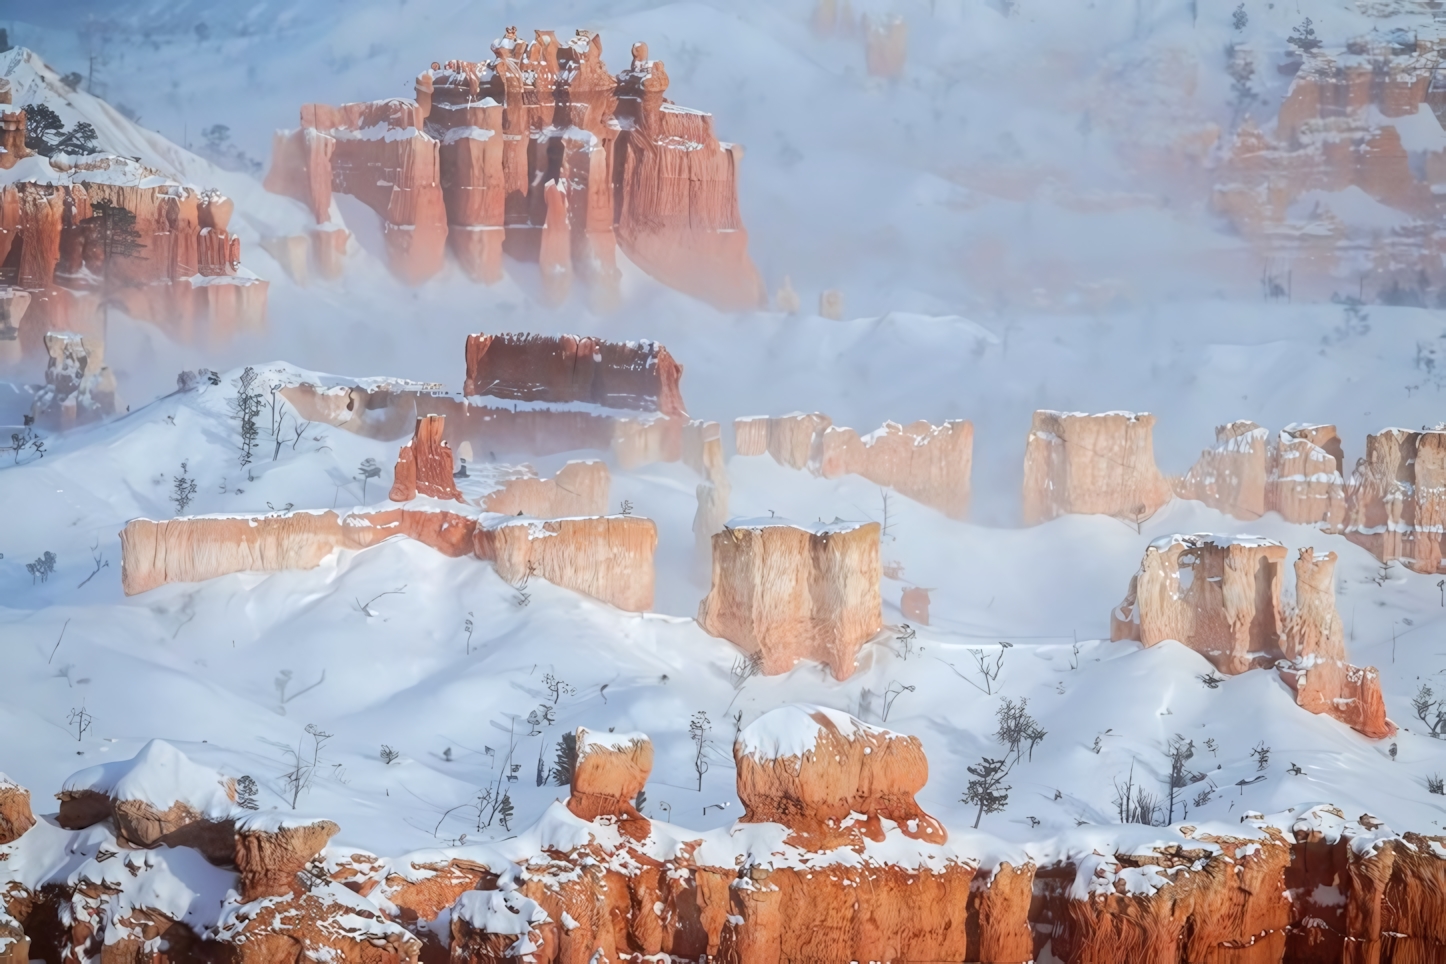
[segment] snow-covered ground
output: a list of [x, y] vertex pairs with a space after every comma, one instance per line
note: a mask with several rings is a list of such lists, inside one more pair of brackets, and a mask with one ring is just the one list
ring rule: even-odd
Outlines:
[[[148, 324], [113, 317], [106, 352], [129, 412], [107, 424], [48, 437], [45, 458], [0, 456], [0, 768], [45, 799], [75, 770], [132, 756], [153, 737], [171, 741], [194, 760], [261, 783], [261, 807], [291, 812], [280, 780], [294, 749], [310, 753], [309, 723], [328, 733], [321, 775], [296, 808], [340, 823], [338, 842], [386, 853], [511, 833], [461, 808], [515, 763], [513, 830], [534, 822], [563, 790], [537, 781], [571, 727], [648, 733], [658, 752], [643, 811], [703, 830], [737, 817], [730, 746], [736, 729], [782, 703], [820, 703], [921, 738], [932, 767], [920, 804], [962, 834], [975, 816], [961, 800], [969, 764], [1000, 749], [991, 736], [1001, 700], [1025, 698], [1049, 735], [1011, 775], [1011, 804], [981, 829], [1020, 844], [1114, 823], [1114, 783], [1131, 773], [1163, 790], [1166, 740], [1183, 733], [1211, 781], [1191, 789], [1192, 822], [1329, 802], [1425, 832], [1446, 819], [1425, 778], [1446, 771], [1446, 744], [1413, 731], [1379, 744], [1298, 708], [1275, 673], [1255, 672], [1205, 687], [1206, 660], [1181, 646], [1107, 642], [1109, 618], [1151, 538], [1181, 532], [1253, 533], [1339, 553], [1337, 591], [1351, 662], [1379, 666], [1390, 716], [1411, 730], [1410, 699], [1424, 681], [1446, 693], [1445, 611], [1436, 578], [1381, 567], [1359, 546], [1273, 516], [1248, 524], [1178, 500], [1140, 527], [1084, 515], [1018, 527], [1024, 441], [1034, 409], [1153, 411], [1160, 468], [1183, 473], [1224, 421], [1336, 423], [1352, 467], [1372, 430], [1441, 421], [1441, 311], [1369, 306], [1367, 324], [1350, 324], [1341, 306], [1260, 303], [1257, 265], [1221, 273], [1243, 249], [1195, 198], [1172, 204], [1169, 179], [1135, 182], [1114, 149], [1132, 123], [1231, 122], [1223, 57], [1234, 1], [899, 2], [911, 25], [909, 67], [897, 83], [865, 78], [859, 41], [813, 37], [806, 2], [643, 3], [566, 0], [461, 12], [442, 0], [347, 3], [347, 15], [295, 0], [234, 5], [209, 2], [18, 3], [0, 23], [63, 73], [96, 64], [96, 87], [160, 134], [144, 136], [83, 93], [49, 92], [152, 164], [235, 197], [246, 265], [272, 282], [269, 331], [222, 346], [178, 346]], [[387, 375], [462, 385], [464, 335], [483, 330], [565, 331], [662, 341], [686, 368], [681, 390], [692, 416], [730, 422], [733, 417], [815, 409], [864, 432], [887, 420], [967, 418], [975, 422], [975, 509], [966, 524], [892, 494], [883, 557], [904, 570], [884, 583], [886, 623], [897, 624], [904, 585], [931, 588], [934, 620], [908, 647], [893, 635], [865, 648], [859, 673], [839, 684], [817, 664], [736, 684], [737, 651], [691, 621], [708, 586], [692, 562], [696, 475], [679, 463], [614, 473], [612, 497], [659, 523], [657, 612], [632, 615], [537, 581], [527, 604], [484, 563], [400, 540], [331, 557], [316, 571], [239, 575], [123, 597], [117, 533], [128, 518], [173, 516], [172, 485], [184, 462], [198, 489], [190, 514], [384, 503], [397, 447], [315, 425], [283, 445], [242, 469], [227, 404], [239, 366], [295, 365], [345, 376]], [[676, 101], [715, 112], [719, 134], [747, 145], [741, 191], [754, 254], [773, 288], [788, 274], [808, 306], [825, 286], [843, 290], [850, 321], [765, 313], [722, 315], [627, 269], [623, 310], [596, 318], [580, 296], [557, 310], [539, 307], [525, 266], [491, 290], [469, 283], [454, 266], [420, 290], [400, 287], [366, 246], [371, 212], [340, 199], [358, 244], [342, 280], [297, 287], [255, 241], [303, 223], [304, 210], [165, 142], [203, 143], [200, 128], [224, 122], [240, 150], [265, 161], [273, 128], [294, 125], [298, 105], [404, 95], [427, 62], [481, 53], [510, 23], [601, 30], [613, 69], [636, 38], [667, 62]], [[733, 515], [884, 520], [881, 490], [856, 476], [828, 482], [759, 458], [730, 458]], [[1381, 21], [1335, 1], [1310, 12], [1326, 41], [1428, 18], [1408, 11]], [[1276, 57], [1300, 15], [1292, 4], [1250, 5], [1246, 40]], [[712, 722], [700, 791], [688, 725], [699, 710]], [[170, 395], [178, 370], [222, 369], [221, 385]], [[1271, 69], [1260, 77], [1263, 119], [1273, 114], [1288, 80]], [[16, 423], [25, 397], [0, 385], [0, 425]], [[1188, 97], [1166, 82], [1163, 61], [1195, 74]], [[1022, 187], [982, 189], [983, 171], [1018, 173]], [[59, 565], [42, 584], [24, 566], [49, 550]], [[368, 457], [387, 468], [364, 492], [353, 476]], [[998, 680], [986, 684], [975, 661], [1003, 655]], [[978, 280], [998, 250], [997, 286]], [[550, 476], [567, 456], [531, 460]], [[1270, 748], [1263, 772], [1250, 751]]]

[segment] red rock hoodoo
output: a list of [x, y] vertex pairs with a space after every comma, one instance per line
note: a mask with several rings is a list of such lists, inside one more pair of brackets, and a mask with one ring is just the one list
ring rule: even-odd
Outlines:
[[1152, 435], [1153, 415], [1116, 412], [1095, 415], [1037, 410], [1026, 446], [1023, 492], [1023, 512], [1026, 525], [1034, 525], [1070, 513], [1101, 514], [1137, 521], [1148, 517], [1171, 499], [1171, 486], [1155, 465]]
[[452, 450], [443, 439], [445, 416], [429, 415], [416, 418], [413, 440], [401, 448], [395, 469], [393, 486], [389, 498], [397, 502], [405, 502], [420, 496], [464, 502], [454, 480], [454, 463]]
[[683, 370], [663, 345], [652, 341], [620, 342], [571, 335], [547, 336], [528, 334], [469, 335], [466, 344], [466, 376], [463, 395], [557, 404], [588, 403], [606, 408], [656, 412], [666, 416], [687, 418], [679, 387]]
[[709, 114], [675, 106], [663, 96], [669, 83], [662, 62], [649, 59], [646, 44], [634, 44], [630, 67], [614, 78], [602, 63], [602, 38], [582, 30], [565, 42], [540, 29], [529, 44], [512, 28], [492, 45], [493, 60], [438, 63], [415, 80], [416, 99], [301, 108], [301, 129], [278, 133], [266, 187], [309, 204], [318, 223], [330, 223], [333, 190], [354, 195], [383, 216], [392, 271], [408, 283], [418, 284], [440, 271], [447, 242], [469, 276], [489, 284], [502, 277], [502, 253], [541, 263], [544, 301], [564, 300], [574, 273], [589, 284], [595, 308], [611, 308], [618, 300], [617, 246], [657, 280], [727, 310], [756, 308], [767, 302], [762, 282], [747, 253], [747, 236], [738, 211], [737, 170], [742, 148], [717, 141]]
[[1341, 474], [1342, 450], [1333, 425], [1291, 425], [1270, 439], [1268, 431], [1251, 422], [1242, 420], [1216, 427], [1217, 446], [1204, 452], [1193, 468], [1173, 485], [1179, 498], [1198, 500], [1240, 519], [1250, 520], [1274, 510], [1289, 522], [1340, 527], [1345, 514], [1345, 487]]
[[1344, 531], [1347, 538], [1364, 547], [1383, 562], [1399, 561], [1414, 572], [1435, 573], [1442, 570], [1446, 517], [1446, 430], [1415, 431], [1388, 429], [1367, 437], [1366, 453], [1349, 484]]
[[736, 447], [739, 455], [753, 456], [768, 453], [781, 464], [796, 469], [805, 468], [830, 480], [848, 474], [859, 475], [960, 520], [967, 516], [971, 493], [973, 425], [969, 421], [951, 420], [937, 426], [921, 420], [906, 426], [887, 421], [880, 429], [862, 437], [853, 429], [835, 426], [826, 415], [796, 413], [779, 417], [746, 417], [735, 420]]
[[652, 608], [655, 578], [653, 557], [657, 541], [656, 525], [650, 520], [634, 516], [609, 516], [550, 520], [489, 516], [476, 528], [474, 545], [477, 558], [493, 562], [500, 577], [522, 590], [534, 576], [629, 611], [642, 612]]
[[35, 825], [35, 818], [31, 808], [29, 791], [10, 780], [0, 772], [0, 845], [11, 843]]
[[734, 522], [712, 537], [711, 591], [699, 606], [698, 624], [710, 634], [730, 640], [746, 652], [759, 656], [764, 674], [786, 673], [800, 659], [814, 659], [827, 665], [837, 680], [847, 679], [855, 669], [858, 649], [882, 627], [878, 523], [837, 523], [811, 527], [765, 519]]
[[1112, 613], [1112, 640], [1131, 639], [1150, 646], [1170, 638], [1203, 654], [1221, 672], [1233, 675], [1255, 668], [1276, 667], [1296, 694], [1298, 704], [1312, 712], [1328, 714], [1371, 738], [1382, 738], [1396, 731], [1386, 717], [1377, 670], [1346, 664], [1341, 622], [1335, 606], [1333, 579], [1335, 555], [1304, 548], [1295, 564], [1296, 601], [1288, 611], [1281, 604], [1281, 582], [1287, 550], [1280, 543], [1260, 538], [1199, 535], [1158, 539], [1150, 545], [1125, 599]]

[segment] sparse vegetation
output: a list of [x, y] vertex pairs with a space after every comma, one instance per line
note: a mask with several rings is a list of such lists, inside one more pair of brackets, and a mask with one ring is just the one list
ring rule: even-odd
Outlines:
[[1271, 750], [1263, 741], [1250, 751], [1250, 755], [1256, 760], [1258, 771], [1265, 771], [1268, 767]]
[[1412, 701], [1412, 707], [1418, 718], [1427, 726], [1430, 736], [1440, 739], [1446, 730], [1446, 701], [1436, 700], [1434, 692], [1429, 685], [1423, 683]]
[[1429, 793], [1437, 795], [1446, 795], [1446, 781], [1438, 774], [1434, 774], [1426, 778], [1426, 784]]
[[175, 507], [177, 517], [182, 515], [194, 499], [197, 491], [197, 481], [188, 475], [188, 461], [182, 461], [180, 474], [174, 477], [172, 492], [169, 498]]
[[260, 414], [263, 403], [263, 396], [259, 391], [255, 391], [255, 385], [258, 375], [252, 367], [247, 366], [235, 382], [237, 393], [230, 403], [232, 415], [239, 423], [241, 452], [239, 458], [240, 465], [245, 468], [252, 461], [258, 437], [256, 419]]
[[1203, 778], [1203, 774], [1198, 774], [1188, 769], [1188, 762], [1193, 758], [1195, 750], [1193, 741], [1187, 741], [1182, 734], [1177, 734], [1168, 741], [1166, 750], [1170, 763], [1168, 778], [1167, 824], [1172, 823], [1179, 793], [1185, 787]]
[[904, 692], [914, 692], [917, 688], [913, 685], [905, 685], [894, 681], [889, 684], [884, 694], [882, 720], [887, 722], [890, 711], [897, 697]]
[[401, 755], [399, 751], [386, 744], [381, 744], [380, 757], [384, 765], [389, 765], [396, 761]]
[[246, 810], [256, 810], [260, 808], [257, 799], [259, 787], [255, 779], [248, 775], [242, 775], [236, 782], [236, 802], [239, 807]]
[[[49, 105], [30, 103], [23, 107], [26, 118], [26, 148], [47, 157], [59, 154], [82, 155], [97, 153], [97, 135], [93, 126], [87, 122], [78, 122], [70, 131], [66, 131], [64, 123]], [[77, 85], [80, 81], [80, 74], [69, 74], [67, 78], [74, 77]]]
[[72, 708], [67, 717], [68, 726], [73, 727], [78, 743], [82, 740], [85, 733], [91, 729], [93, 722], [93, 716], [82, 706], [78, 708]]
[[695, 757], [694, 764], [697, 777], [697, 788], [700, 793], [703, 777], [709, 768], [708, 762], [705, 758], [706, 749], [711, 743], [709, 736], [711, 729], [711, 723], [706, 712], [699, 711], [692, 715], [689, 726], [690, 738], [695, 743]]
[[575, 732], [568, 732], [563, 734], [558, 744], [554, 763], [550, 775], [552, 783], [557, 786], [570, 786], [572, 781], [577, 759], [577, 745]]
[[50, 575], [56, 571], [57, 559], [55, 553], [47, 550], [38, 558], [34, 562], [26, 564], [26, 571], [32, 575], [32, 585], [38, 577], [40, 583], [45, 583]]
[[1123, 824], [1142, 824], [1152, 826], [1160, 825], [1163, 809], [1157, 796], [1149, 792], [1144, 786], [1133, 784], [1133, 763], [1124, 785], [1114, 780], [1115, 800], [1119, 822]]
[[980, 763], [968, 766], [967, 770], [973, 777], [961, 798], [961, 802], [978, 806], [973, 827], [977, 829], [984, 814], [1000, 812], [1007, 807], [1009, 793], [1013, 787], [1003, 783], [1011, 768], [1004, 759], [983, 757]]
[[1027, 711], [1028, 698], [1022, 698], [1017, 701], [1006, 698], [996, 711], [998, 727], [994, 735], [995, 740], [1006, 748], [1007, 753], [1013, 753], [1016, 764], [1024, 753], [1027, 743], [1029, 759], [1032, 760], [1032, 750], [1048, 734]]
[[1287, 39], [1287, 43], [1295, 47], [1301, 54], [1309, 54], [1321, 47], [1323, 43], [1315, 33], [1312, 19], [1307, 17], [1293, 29], [1291, 36]]
[[322, 730], [314, 724], [307, 724], [304, 729], [306, 734], [311, 737], [312, 745], [308, 754], [305, 746], [306, 738], [302, 737], [295, 748], [286, 747], [292, 763], [282, 775], [282, 779], [286, 797], [292, 809], [296, 809], [301, 795], [311, 787], [315, 774], [322, 763], [321, 750], [332, 735]]

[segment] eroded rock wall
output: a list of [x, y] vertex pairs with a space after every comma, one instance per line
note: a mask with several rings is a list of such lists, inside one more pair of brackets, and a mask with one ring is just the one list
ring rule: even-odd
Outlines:
[[1026, 525], [1034, 525], [1068, 513], [1101, 514], [1137, 521], [1148, 517], [1172, 498], [1171, 486], [1155, 465], [1152, 436], [1154, 415], [1117, 412], [1096, 414], [1036, 411], [1026, 445], [1023, 491], [1023, 512]]
[[620, 342], [569, 335], [547, 336], [531, 334], [481, 334], [467, 336], [464, 394], [530, 402], [561, 403], [588, 403], [607, 408], [661, 413], [665, 416], [687, 418], [679, 387], [683, 368], [660, 343], [648, 341]]
[[1204, 452], [1187, 474], [1173, 483], [1177, 497], [1200, 501], [1240, 519], [1250, 520], [1274, 510], [1289, 522], [1339, 527], [1345, 515], [1345, 488], [1341, 473], [1342, 452], [1333, 425], [1291, 425], [1274, 436], [1254, 423], [1243, 420], [1216, 427], [1217, 446]]
[[485, 496], [482, 501], [483, 511], [512, 516], [520, 515], [543, 519], [577, 516], [599, 516], [607, 514], [610, 488], [610, 474], [604, 462], [590, 461], [569, 461], [551, 480], [532, 477], [509, 479], [497, 490]]
[[785, 673], [800, 659], [814, 659], [828, 665], [835, 678], [843, 681], [853, 673], [858, 650], [882, 625], [878, 523], [839, 523], [811, 528], [767, 520], [733, 522], [713, 537], [711, 590], [699, 607], [698, 625], [710, 634], [731, 640], [747, 653], [759, 655], [764, 673]]
[[1388, 429], [1367, 437], [1366, 454], [1359, 463], [1348, 487], [1344, 531], [1347, 538], [1367, 549], [1382, 562], [1399, 562], [1416, 572], [1431, 573], [1442, 571], [1443, 546], [1446, 530], [1446, 431]]
[[475, 531], [475, 552], [479, 558], [493, 562], [500, 577], [523, 590], [534, 576], [555, 584], [582, 593], [628, 611], [642, 612], [652, 608], [655, 578], [653, 558], [658, 536], [654, 522], [633, 515], [549, 520], [487, 517]]
[[454, 480], [455, 465], [452, 450], [443, 439], [445, 428], [445, 415], [428, 415], [417, 418], [412, 441], [401, 448], [394, 472], [394, 483], [388, 498], [396, 502], [407, 502], [421, 495], [425, 497], [464, 502]]

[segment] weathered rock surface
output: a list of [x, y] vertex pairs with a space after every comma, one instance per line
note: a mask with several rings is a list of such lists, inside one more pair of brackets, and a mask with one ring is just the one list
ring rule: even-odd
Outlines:
[[22, 288], [3, 286], [0, 290], [0, 362], [13, 363], [20, 360], [20, 324], [31, 302], [31, 294]]
[[1348, 487], [1344, 531], [1347, 538], [1364, 547], [1383, 562], [1400, 562], [1414, 571], [1432, 574], [1443, 570], [1443, 541], [1446, 537], [1446, 430], [1415, 431], [1388, 429], [1367, 437], [1366, 454], [1358, 465]]
[[694, 546], [693, 569], [698, 578], [704, 578], [711, 571], [712, 537], [723, 529], [730, 518], [731, 483], [727, 475], [719, 423], [713, 422], [695, 422], [688, 423], [683, 432], [682, 460], [706, 479], [696, 486], [697, 509], [693, 520]]
[[470, 554], [476, 519], [450, 512], [402, 508], [372, 512], [294, 512], [255, 517], [195, 517], [161, 521], [139, 519], [131, 521], [121, 533], [123, 589], [130, 596], [168, 583], [201, 581], [237, 572], [314, 568], [335, 549], [363, 549], [401, 534], [425, 543], [452, 557]]
[[412, 441], [401, 448], [395, 469], [394, 482], [389, 497], [394, 502], [408, 502], [420, 495], [445, 500], [464, 501], [453, 479], [455, 468], [452, 451], [443, 438], [446, 416], [428, 415], [417, 418]]
[[[21, 350], [35, 355], [44, 350], [44, 336], [53, 330], [101, 336], [100, 296], [120, 304], [129, 315], [157, 324], [178, 340], [193, 341], [200, 325], [214, 342], [238, 331], [264, 327], [268, 284], [240, 266], [240, 240], [228, 232], [231, 202], [219, 194], [177, 183], [129, 158], [101, 155], [76, 158], [59, 155], [48, 160], [51, 171], [44, 184], [37, 180], [14, 181], [0, 187], [0, 285], [18, 288], [30, 294], [29, 311], [11, 311], [13, 325], [0, 324], [0, 341], [8, 327], [16, 327]], [[105, 203], [133, 214], [143, 256], [107, 255], [108, 247], [97, 238], [103, 226]]]
[[644, 734], [595, 733], [579, 726], [575, 734], [577, 755], [571, 783], [571, 794], [565, 806], [582, 820], [592, 821], [604, 816], [614, 819], [624, 836], [641, 841], [651, 833], [651, 823], [634, 807], [634, 801], [645, 786], [652, 767], [653, 753], [651, 741]]
[[606, 602], [626, 611], [643, 612], [652, 608], [655, 578], [653, 559], [658, 535], [653, 521], [634, 516], [610, 516], [545, 520], [488, 516], [475, 529], [475, 553], [479, 558], [493, 562], [500, 577], [522, 590], [533, 576]]
[[610, 475], [605, 462], [589, 461], [569, 461], [552, 479], [540, 479], [534, 475], [503, 480], [500, 487], [482, 498], [482, 508], [488, 512], [512, 516], [521, 515], [541, 519], [606, 515], [609, 503]]
[[860, 437], [855, 430], [833, 425], [827, 415], [794, 413], [779, 417], [747, 417], [734, 420], [737, 454], [751, 457], [768, 453], [780, 464], [797, 469], [805, 468], [828, 479], [856, 473], [955, 518], [966, 518], [971, 494], [973, 425], [969, 421], [951, 420], [937, 427], [923, 420], [904, 426], [890, 421], [873, 433]]
[[687, 418], [679, 387], [683, 370], [663, 345], [652, 341], [620, 342], [571, 335], [547, 336], [528, 334], [480, 334], [467, 336], [465, 394], [528, 402], [569, 403], [581, 402], [611, 408], [660, 413], [666, 416]]
[[902, 614], [908, 622], [928, 626], [930, 611], [930, 590], [918, 587], [906, 587], [902, 593], [900, 607]]
[[329, 223], [332, 191], [355, 195], [383, 216], [392, 272], [410, 283], [420, 283], [440, 271], [447, 242], [469, 277], [489, 284], [501, 279], [503, 252], [541, 264], [544, 301], [565, 301], [574, 275], [588, 283], [593, 308], [607, 311], [619, 301], [615, 249], [620, 243], [630, 259], [663, 283], [728, 309], [756, 308], [765, 301], [761, 280], [747, 253], [747, 236], [738, 213], [737, 170], [742, 150], [717, 141], [709, 114], [676, 107], [663, 96], [669, 83], [662, 62], [648, 59], [646, 44], [635, 44], [631, 66], [614, 78], [602, 63], [602, 38], [582, 30], [566, 42], [541, 29], [530, 44], [510, 31], [492, 45], [493, 60], [435, 63], [415, 80], [416, 99], [302, 108], [300, 129], [278, 133], [266, 187], [308, 203], [319, 225]]
[[1034, 525], [1067, 513], [1104, 514], [1135, 521], [1149, 517], [1171, 498], [1171, 487], [1155, 465], [1152, 435], [1153, 415], [1117, 412], [1094, 415], [1037, 410], [1026, 446], [1023, 492], [1023, 512], [1026, 525]]
[[29, 791], [10, 780], [0, 772], [0, 845], [11, 843], [36, 824], [31, 808]]
[[45, 335], [45, 347], [48, 357], [44, 386], [37, 395], [31, 410], [36, 425], [53, 430], [61, 430], [101, 420], [115, 414], [117, 406], [115, 377], [104, 363], [103, 342], [99, 335], [84, 336], [63, 332], [50, 332]]
[[297, 877], [322, 850], [340, 828], [328, 820], [300, 821], [278, 820], [273, 814], [257, 814], [237, 821], [234, 843], [234, 861], [240, 876], [242, 902], [249, 902], [265, 897], [300, 896], [307, 888]]
[[1242, 419], [1216, 428], [1217, 446], [1204, 452], [1193, 468], [1173, 485], [1179, 498], [1198, 500], [1240, 519], [1256, 519], [1268, 511], [1277, 511], [1289, 522], [1339, 527], [1345, 514], [1345, 488], [1341, 473], [1342, 452], [1333, 425], [1291, 425], [1271, 439], [1269, 431]]
[[1333, 576], [1335, 554], [1303, 549], [1295, 564], [1296, 601], [1288, 611], [1281, 604], [1282, 571], [1287, 552], [1281, 543], [1253, 537], [1174, 536], [1156, 540], [1149, 547], [1124, 601], [1112, 614], [1112, 639], [1135, 639], [1147, 646], [1172, 638], [1203, 654], [1219, 671], [1233, 675], [1255, 668], [1277, 667], [1303, 708], [1332, 716], [1370, 738], [1383, 738], [1396, 732], [1386, 716], [1376, 669], [1353, 667], [1345, 661], [1343, 634], [1335, 603]]
[[700, 605], [698, 623], [707, 632], [730, 640], [746, 652], [758, 655], [765, 674], [785, 673], [800, 659], [815, 659], [828, 665], [835, 678], [843, 681], [853, 673], [858, 650], [882, 625], [878, 523], [837, 523], [809, 528], [777, 520], [739, 520], [713, 536], [711, 591]]

